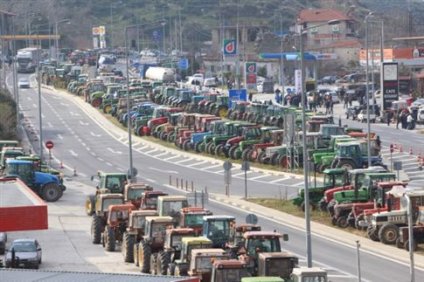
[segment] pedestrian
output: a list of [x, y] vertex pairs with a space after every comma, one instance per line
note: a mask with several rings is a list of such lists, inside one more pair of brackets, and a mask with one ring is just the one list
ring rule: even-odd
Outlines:
[[392, 113], [390, 110], [386, 112], [387, 126], [390, 126], [391, 121], [392, 117]]
[[399, 123], [401, 123], [401, 111], [399, 110], [397, 111], [396, 120], [396, 129], [399, 129]]
[[414, 119], [411, 114], [408, 114], [407, 117], [407, 129], [411, 130], [414, 129]]
[[402, 129], [406, 129], [407, 127], [407, 113], [404, 111], [402, 111], [401, 115], [401, 119]]
[[251, 102], [253, 99], [253, 94], [251, 91], [249, 94], [249, 101]]
[[276, 89], [275, 94], [275, 100], [277, 104], [280, 104], [281, 103], [280, 98], [281, 98], [280, 93], [281, 91], [278, 89]]

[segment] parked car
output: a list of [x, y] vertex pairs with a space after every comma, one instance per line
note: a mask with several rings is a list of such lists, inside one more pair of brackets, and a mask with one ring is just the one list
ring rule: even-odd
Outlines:
[[418, 99], [413, 102], [412, 101], [411, 107], [415, 107], [418, 108], [424, 105], [424, 98], [418, 98]]
[[18, 87], [21, 88], [30, 88], [30, 83], [28, 79], [29, 78], [24, 77], [20, 77], [22, 78], [19, 78], [18, 83]]
[[[361, 110], [357, 117], [358, 121], [363, 122], [367, 122], [368, 116], [367, 110], [366, 109], [362, 109], [364, 110]], [[369, 119], [371, 123], [375, 123], [376, 121], [376, 115], [374, 111], [372, 109], [369, 113]]]
[[319, 80], [320, 85], [321, 84], [334, 84], [339, 78], [336, 76], [325, 76], [323, 77]]
[[4, 232], [0, 232], [0, 255], [3, 255], [5, 253], [7, 238], [7, 234]]
[[5, 261], [6, 267], [12, 267], [12, 252], [14, 252], [15, 258], [15, 268], [31, 268], [38, 269], [40, 264], [42, 263], [42, 250], [40, 245], [36, 239], [15, 239], [6, 254]]

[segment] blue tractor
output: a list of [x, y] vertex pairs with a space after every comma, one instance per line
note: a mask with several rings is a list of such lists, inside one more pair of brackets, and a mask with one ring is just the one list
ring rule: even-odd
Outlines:
[[48, 202], [54, 202], [58, 200], [62, 197], [64, 189], [65, 189], [63, 185], [62, 186], [58, 177], [54, 175], [37, 171], [32, 161], [22, 160], [8, 159], [6, 162], [5, 177], [17, 177], [20, 179], [29, 187], [43, 199]]

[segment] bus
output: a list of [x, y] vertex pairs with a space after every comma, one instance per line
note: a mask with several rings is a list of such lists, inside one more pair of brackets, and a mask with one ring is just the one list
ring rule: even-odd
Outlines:
[[20, 73], [33, 73], [36, 71], [38, 62], [41, 58], [41, 54], [42, 50], [38, 48], [32, 47], [28, 48], [20, 49], [17, 52], [16, 61], [17, 59], [17, 72]]

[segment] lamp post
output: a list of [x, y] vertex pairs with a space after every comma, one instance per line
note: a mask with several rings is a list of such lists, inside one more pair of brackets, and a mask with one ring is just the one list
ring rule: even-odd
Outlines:
[[55, 42], [56, 57], [56, 61], [58, 64], [59, 58], [59, 47], [58, 30], [58, 25], [61, 23], [65, 23], [65, 22], [69, 24], [70, 22], [70, 20], [68, 19], [62, 19], [64, 20], [56, 21], [55, 24], [55, 37], [56, 35]]
[[369, 17], [373, 16], [373, 12], [370, 12], [365, 18], [365, 37], [366, 59], [366, 96], [367, 118], [367, 133], [368, 131], [367, 138], [367, 160], [368, 166], [371, 166], [371, 160], [370, 131], [371, 133], [370, 126], [370, 115], [369, 88], [369, 56], [368, 35], [368, 23]]
[[325, 23], [312, 26], [308, 27], [304, 26], [301, 26], [299, 35], [300, 53], [301, 79], [301, 94], [302, 122], [302, 144], [303, 162], [304, 184], [304, 197], [305, 217], [306, 225], [305, 229], [306, 233], [307, 260], [307, 267], [312, 267], [312, 252], [311, 233], [310, 214], [309, 197], [308, 168], [308, 164], [306, 134], [306, 121], [305, 104], [306, 100], [305, 93], [305, 72], [304, 55], [304, 51], [303, 34], [309, 30], [315, 28], [327, 25], [333, 25], [338, 24], [341, 20], [332, 20]]

